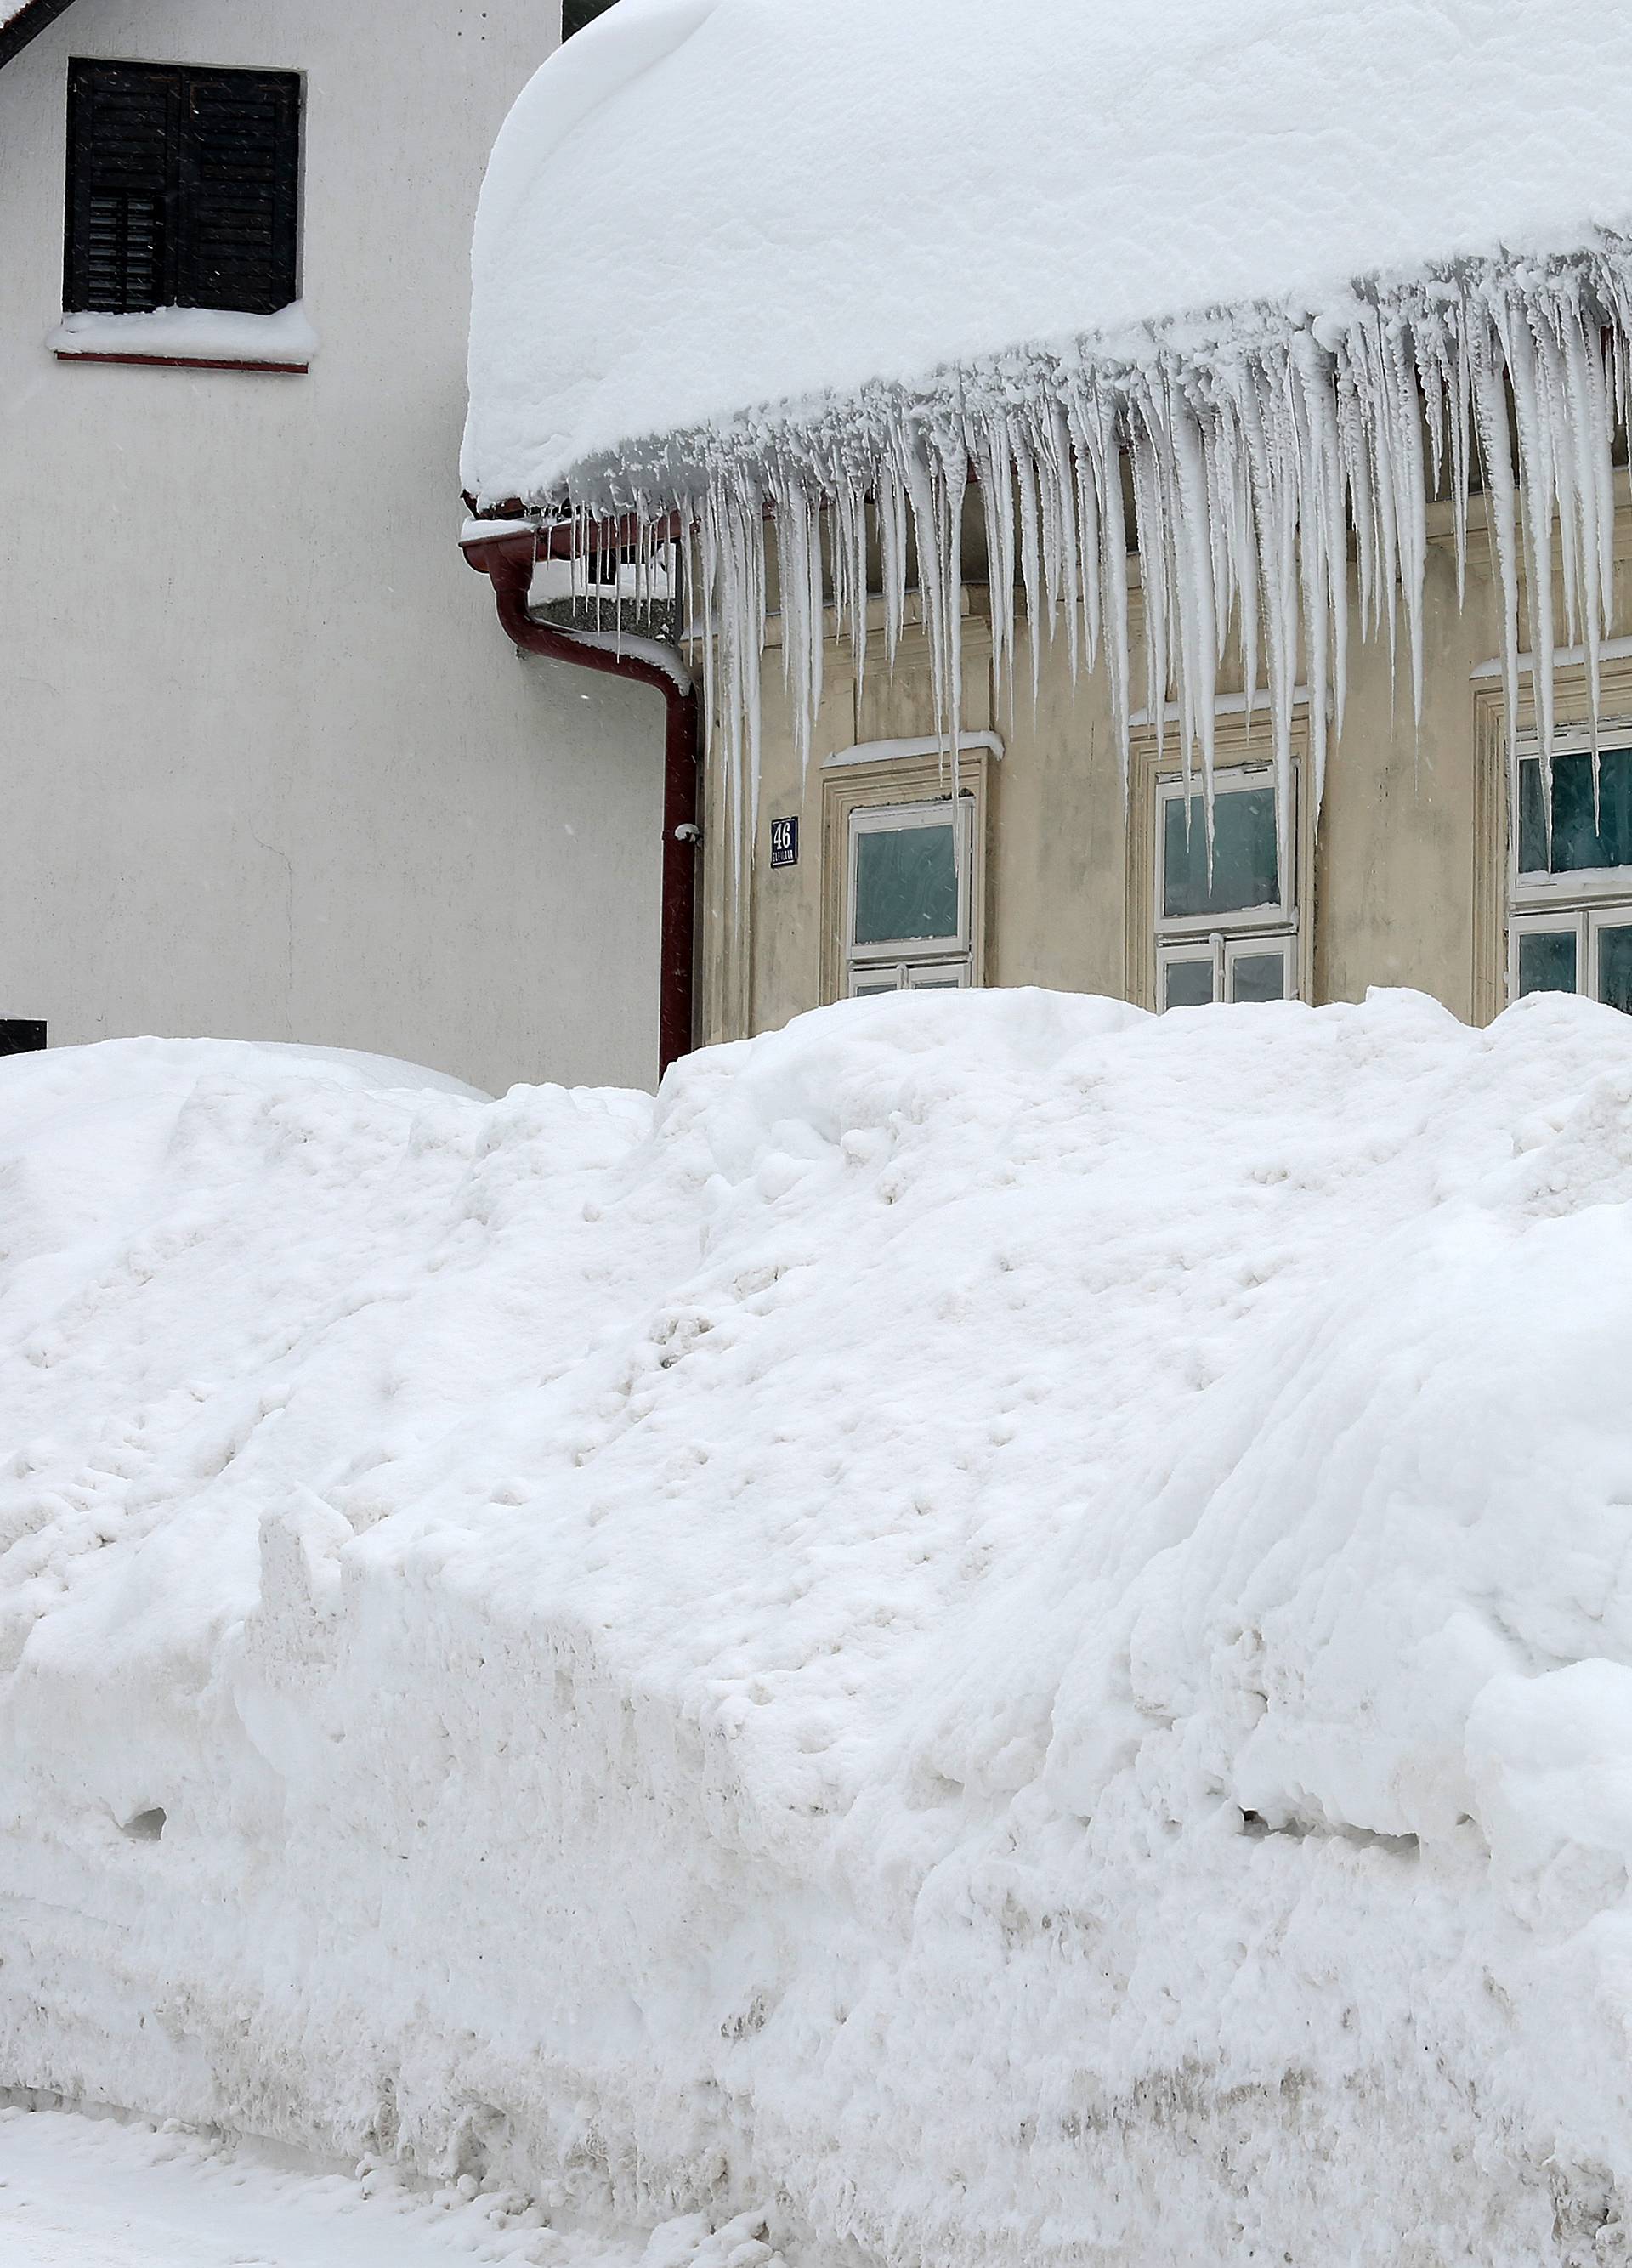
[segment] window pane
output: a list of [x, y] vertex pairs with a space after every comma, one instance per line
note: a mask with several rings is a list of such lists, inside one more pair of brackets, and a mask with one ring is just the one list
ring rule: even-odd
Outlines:
[[1283, 999], [1286, 996], [1284, 952], [1279, 951], [1239, 955], [1233, 961], [1231, 973], [1231, 998], [1236, 1003], [1256, 1003]]
[[908, 968], [907, 981], [909, 989], [960, 989], [963, 981], [961, 972], [955, 968], [934, 967], [915, 970]]
[[1269, 783], [1261, 787], [1216, 794], [1212, 873], [1209, 885], [1205, 804], [1200, 787], [1187, 799], [1181, 794], [1164, 799], [1164, 912], [1169, 917], [1198, 917], [1277, 904], [1280, 898], [1276, 836], [1275, 786]]
[[1518, 997], [1543, 991], [1575, 991], [1577, 988], [1577, 939], [1574, 929], [1554, 932], [1528, 931], [1519, 933], [1518, 960]]
[[852, 997], [860, 998], [876, 997], [894, 991], [899, 989], [895, 982], [892, 979], [885, 982], [859, 983], [854, 988]]
[[955, 937], [959, 934], [959, 896], [954, 829], [948, 824], [860, 831], [856, 837], [856, 919], [855, 942], [859, 945]]
[[1599, 937], [1599, 995], [1603, 1003], [1624, 1012], [1632, 1013], [1632, 924], [1601, 929]]
[[1213, 963], [1208, 959], [1168, 961], [1164, 971], [1164, 1003], [1166, 1009], [1211, 1004], [1213, 998]]
[[1553, 762], [1553, 841], [1550, 869], [1546, 840], [1540, 762], [1534, 757], [1521, 762], [1519, 781], [1519, 868], [1523, 873], [1569, 873], [1592, 868], [1632, 865], [1632, 748], [1622, 747], [1600, 751], [1598, 809], [1594, 810], [1592, 756], [1584, 753], [1555, 756]]

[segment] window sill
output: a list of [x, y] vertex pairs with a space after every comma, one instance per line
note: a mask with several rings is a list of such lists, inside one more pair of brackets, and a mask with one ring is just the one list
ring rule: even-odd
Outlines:
[[133, 314], [70, 313], [49, 335], [45, 343], [59, 360], [291, 375], [307, 374], [318, 343], [298, 301], [275, 314], [262, 315], [187, 308], [168, 308]]

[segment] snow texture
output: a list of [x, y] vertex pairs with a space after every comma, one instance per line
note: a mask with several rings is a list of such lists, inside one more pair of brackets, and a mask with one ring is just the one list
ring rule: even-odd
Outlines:
[[679, 1065], [652, 1098], [523, 1087], [496, 1102], [267, 1050], [133, 1042], [0, 1064], [0, 1391], [9, 1450], [0, 1475], [0, 2076], [531, 2199], [552, 2222], [742, 2231], [708, 2265], [1031, 2268], [1278, 2262], [1580, 2268], [1628, 2259], [1632, 1984], [1632, 1022], [1577, 998], [1536, 997], [1475, 1033], [1420, 996], [1173, 1013], [1022, 990], [851, 1002]]
[[472, 2176], [430, 2191], [371, 2157], [347, 2169], [304, 2162], [295, 2154], [148, 2123], [17, 2107], [0, 2108], [0, 2255], [8, 2268], [467, 2268], [470, 2261], [539, 2268], [717, 2268], [735, 2250], [741, 2268], [776, 2258], [746, 2228], [724, 2240], [692, 2222], [673, 2222], [643, 2241], [543, 2228], [540, 2212], [515, 2193], [481, 2192]]
[[47, 346], [63, 357], [117, 355], [180, 360], [256, 362], [296, 371], [305, 370], [317, 352], [318, 339], [298, 300], [271, 315], [176, 306], [129, 313], [70, 312], [48, 336]]
[[[909, 578], [924, 589], [940, 728], [957, 742], [962, 504], [978, 479], [997, 616], [996, 675], [1013, 686], [1016, 585], [1025, 599], [1033, 674], [1043, 637], [1063, 620], [1075, 662], [1104, 667], [1124, 749], [1133, 693], [1128, 553], [1140, 556], [1145, 709], [1159, 718], [1174, 687], [1184, 754], [1198, 749], [1209, 788], [1219, 655], [1234, 637], [1267, 700], [1283, 783], [1299, 660], [1309, 684], [1315, 798], [1344, 699], [1353, 535], [1362, 631], [1387, 636], [1420, 702], [1426, 495], [1454, 497], [1460, 563], [1470, 477], [1481, 468], [1505, 622], [1509, 701], [1526, 635], [1548, 744], [1554, 646], [1580, 642], [1592, 670], [1610, 608], [1612, 434], [1628, 404], [1632, 306], [1626, 119], [1632, 114], [1632, 11], [1565, 0], [627, 0], [541, 68], [500, 136], [477, 218], [466, 485], [482, 498], [548, 512], [695, 524], [713, 708], [724, 730], [736, 878], [754, 834], [769, 522], [798, 729], [805, 735], [821, 692], [824, 599], [864, 660], [869, 549], [880, 556], [891, 656]], [[1558, 518], [1566, 621], [1555, 623], [1552, 572], [1520, 574], [1547, 557]]]

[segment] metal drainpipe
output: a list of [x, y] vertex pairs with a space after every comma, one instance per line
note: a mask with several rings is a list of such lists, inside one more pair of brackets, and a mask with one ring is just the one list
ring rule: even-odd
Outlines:
[[664, 696], [666, 711], [660, 922], [659, 1077], [693, 1046], [695, 930], [700, 757], [699, 705], [695, 688], [684, 687], [661, 666], [634, 655], [590, 644], [570, 632], [531, 618], [528, 600], [539, 545], [534, 534], [513, 533], [493, 538], [471, 537], [463, 546], [469, 564], [492, 579], [500, 622], [516, 646], [524, 652], [651, 686]]

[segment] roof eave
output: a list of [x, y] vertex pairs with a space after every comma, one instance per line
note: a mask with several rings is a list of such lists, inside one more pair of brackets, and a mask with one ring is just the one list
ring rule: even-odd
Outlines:
[[0, 68], [4, 68], [35, 38], [67, 11], [72, 0], [26, 0], [20, 11], [0, 27]]

